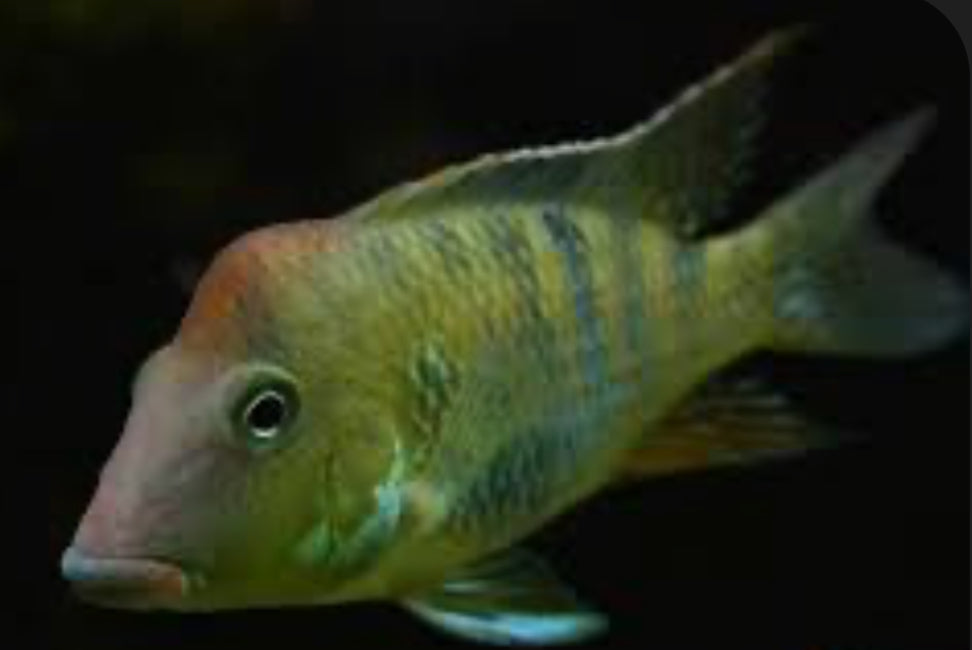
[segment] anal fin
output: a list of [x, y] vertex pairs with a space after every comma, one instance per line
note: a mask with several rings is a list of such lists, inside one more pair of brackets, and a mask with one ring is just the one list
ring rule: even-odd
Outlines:
[[784, 396], [766, 388], [756, 381], [745, 379], [736, 381], [711, 380], [679, 406], [661, 422], [645, 433], [641, 443], [625, 456], [618, 470], [618, 478], [622, 480], [788, 457], [816, 448], [831, 446], [836, 440], [834, 433], [808, 420], [793, 410]]

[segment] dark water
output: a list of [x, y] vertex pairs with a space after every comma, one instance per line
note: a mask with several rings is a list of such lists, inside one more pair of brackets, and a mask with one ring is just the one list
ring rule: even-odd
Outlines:
[[[894, 235], [933, 255], [968, 283], [968, 71], [959, 37], [938, 12], [920, 0], [885, 3], [875, 15], [832, 13], [824, 4], [680, 1], [638, 10], [608, 3], [496, 1], [473, 8], [456, 3], [284, 2], [193, 3], [51, 2], [7, 2], [0, 11], [0, 148], [18, 162], [11, 216], [19, 229], [3, 231], [17, 284], [16, 428], [8, 431], [6, 521], [16, 543], [6, 560], [6, 589], [22, 640], [8, 647], [71, 649], [457, 647], [390, 606], [375, 606], [206, 616], [136, 615], [91, 609], [71, 598], [57, 574], [57, 562], [122, 425], [130, 380], [143, 355], [170, 335], [187, 301], [179, 282], [231, 237], [262, 222], [339, 212], [385, 186], [479, 152], [611, 133], [641, 119], [774, 26], [797, 20], [829, 20], [834, 29], [820, 37], [782, 87], [758, 181], [737, 211], [740, 216], [878, 123], [926, 102], [940, 107], [939, 125], [884, 194], [879, 210]], [[788, 359], [757, 362], [815, 416], [865, 434], [866, 443], [789, 463], [656, 481], [601, 499], [546, 531], [537, 542], [579, 589], [613, 616], [614, 631], [593, 645], [606, 648], [941, 649], [969, 647], [969, 351], [967, 338], [940, 353], [916, 361], [889, 363]]]

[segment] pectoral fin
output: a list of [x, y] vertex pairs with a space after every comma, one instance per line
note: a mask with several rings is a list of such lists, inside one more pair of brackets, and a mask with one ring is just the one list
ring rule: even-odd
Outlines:
[[523, 551], [511, 551], [468, 567], [433, 591], [415, 596], [404, 602], [404, 606], [421, 618], [447, 633], [473, 641], [502, 645], [549, 645], [580, 642], [604, 630], [608, 622], [603, 616], [582, 604], [570, 589], [562, 583], [542, 561]]
[[837, 441], [836, 435], [794, 411], [784, 396], [752, 380], [715, 380], [702, 387], [664, 420], [645, 434], [640, 445], [626, 455], [618, 471], [618, 479], [628, 479], [792, 456], [814, 448], [830, 446]]

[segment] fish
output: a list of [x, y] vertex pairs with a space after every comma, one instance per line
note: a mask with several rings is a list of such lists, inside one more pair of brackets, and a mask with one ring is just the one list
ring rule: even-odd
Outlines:
[[526, 546], [530, 535], [614, 485], [671, 473], [762, 462], [836, 443], [830, 430], [796, 412], [776, 390], [757, 379], [731, 376], [734, 364], [755, 351], [894, 359], [931, 352], [960, 334], [967, 324], [968, 291], [933, 262], [892, 242], [876, 224], [875, 198], [934, 123], [935, 109], [925, 106], [877, 129], [737, 224], [725, 228], [727, 208], [745, 189], [774, 68], [806, 33], [797, 27], [772, 32], [648, 119], [613, 137], [486, 155], [398, 186], [334, 218], [275, 223], [243, 234], [219, 251], [199, 280], [175, 335], [148, 357], [135, 376], [128, 419], [61, 562], [62, 574], [81, 598], [97, 605], [138, 610], [200, 611], [294, 607], [375, 601], [393, 602], [443, 633], [491, 645], [548, 645], [580, 642], [609, 630], [609, 619]]

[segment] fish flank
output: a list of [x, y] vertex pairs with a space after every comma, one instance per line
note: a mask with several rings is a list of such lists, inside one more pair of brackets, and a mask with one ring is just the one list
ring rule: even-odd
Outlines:
[[525, 230], [525, 224], [513, 214], [504, 211], [484, 220], [483, 224], [491, 253], [511, 288], [509, 299], [514, 303], [510, 308], [513, 318], [512, 347], [527, 354], [529, 358], [537, 360], [536, 367], [543, 374], [549, 376], [553, 366], [551, 350], [556, 334], [542, 301], [542, 289], [535, 261], [536, 257]]

